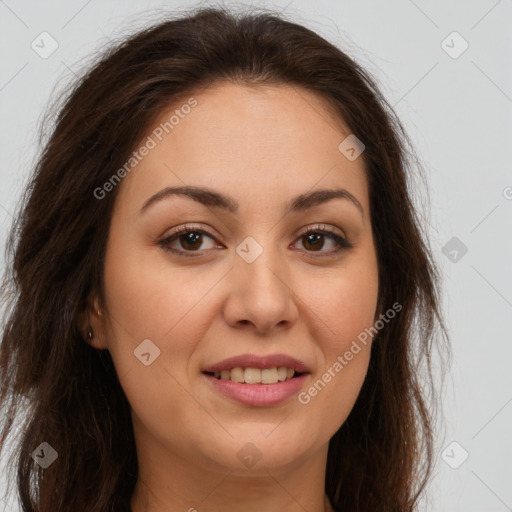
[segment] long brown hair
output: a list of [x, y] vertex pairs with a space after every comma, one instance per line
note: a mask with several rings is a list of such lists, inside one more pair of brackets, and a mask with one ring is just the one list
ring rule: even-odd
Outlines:
[[[351, 414], [330, 441], [325, 490], [336, 511], [403, 512], [415, 510], [433, 470], [434, 452], [435, 391], [431, 359], [436, 343], [440, 348], [448, 339], [440, 310], [439, 273], [412, 199], [411, 176], [418, 163], [402, 125], [368, 73], [351, 58], [311, 30], [270, 12], [231, 13], [223, 8], [205, 8], [157, 24], [113, 45], [73, 87], [60, 109], [25, 193], [8, 239], [8, 258], [2, 293], [5, 315], [0, 352], [2, 426], [0, 440], [15, 433], [13, 420], [21, 420], [11, 463], [17, 472], [17, 488], [23, 512], [79, 512], [128, 510], [138, 471], [129, 406], [108, 351], [94, 349], [84, 341], [79, 321], [91, 291], [101, 294], [105, 248], [117, 187], [100, 200], [95, 193], [129, 158], [156, 115], [179, 98], [222, 81], [251, 85], [285, 84], [315, 92], [326, 101], [365, 146], [363, 157], [369, 185], [372, 227], [378, 252], [379, 280], [378, 310], [384, 312], [398, 301], [403, 310], [381, 330], [372, 348], [368, 373]], [[44, 471], [33, 459], [32, 453], [43, 442], [48, 442], [58, 454], [58, 460]]]

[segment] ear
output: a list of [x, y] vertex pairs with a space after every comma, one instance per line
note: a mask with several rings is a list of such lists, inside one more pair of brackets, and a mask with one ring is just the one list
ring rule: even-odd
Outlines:
[[85, 342], [95, 348], [101, 350], [108, 349], [105, 333], [105, 313], [100, 307], [100, 303], [97, 297], [91, 294], [87, 300], [85, 309], [81, 314], [78, 322], [79, 328]]

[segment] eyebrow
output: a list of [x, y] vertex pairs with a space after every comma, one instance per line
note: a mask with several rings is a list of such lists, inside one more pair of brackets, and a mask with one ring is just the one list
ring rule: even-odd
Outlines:
[[[148, 198], [144, 203], [141, 209], [140, 213], [146, 211], [151, 205], [173, 196], [180, 196], [187, 197], [207, 207], [211, 207], [227, 211], [231, 213], [235, 213], [239, 210], [239, 205], [235, 199], [218, 192], [206, 188], [194, 186], [181, 186], [177, 187], [167, 187]], [[285, 204], [284, 213], [297, 212], [305, 211], [323, 203], [336, 199], [345, 199], [350, 201], [360, 212], [364, 219], [364, 210], [357, 198], [347, 190], [342, 188], [336, 188], [334, 189], [320, 189], [301, 194], [293, 198]]]

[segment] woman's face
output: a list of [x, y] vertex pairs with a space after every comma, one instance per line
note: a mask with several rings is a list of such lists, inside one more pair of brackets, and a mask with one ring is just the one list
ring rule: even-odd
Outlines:
[[[223, 84], [196, 95], [165, 111], [140, 143], [149, 149], [122, 181], [112, 217], [104, 268], [105, 312], [93, 319], [94, 347], [109, 349], [131, 408], [139, 458], [153, 461], [175, 459], [196, 467], [252, 471], [279, 469], [326, 458], [328, 441], [348, 417], [365, 378], [370, 357], [371, 339], [356, 352], [353, 343], [365, 329], [373, 325], [377, 307], [378, 271], [370, 220], [369, 197], [362, 157], [348, 159], [337, 147], [351, 132], [328, 112], [323, 100], [308, 91], [285, 85], [260, 88]], [[221, 362], [240, 355], [243, 359], [224, 363], [223, 381], [204, 372]], [[192, 187], [197, 192], [163, 194], [148, 203], [149, 198], [169, 187]], [[280, 381], [287, 372], [271, 367], [301, 370], [302, 376]], [[335, 197], [316, 192], [345, 189]], [[246, 383], [252, 379], [278, 384]], [[339, 239], [346, 239], [351, 247], [340, 246]], [[185, 233], [172, 236], [184, 227]]]

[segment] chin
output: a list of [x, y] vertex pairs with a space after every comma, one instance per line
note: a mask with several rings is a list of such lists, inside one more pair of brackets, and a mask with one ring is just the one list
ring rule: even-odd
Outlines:
[[[268, 476], [268, 472], [275, 474], [296, 467], [298, 459], [307, 458], [308, 454], [318, 450], [320, 446], [313, 446], [314, 439], [309, 446], [304, 436], [304, 432], [300, 432], [295, 429], [291, 432], [274, 424], [263, 430], [260, 424], [252, 428], [246, 426], [235, 433], [230, 428], [226, 429], [233, 435], [232, 439], [227, 433], [223, 439], [209, 439], [202, 448], [204, 454], [213, 466], [218, 466], [238, 474], [260, 474]], [[284, 429], [278, 433], [279, 427]], [[318, 436], [313, 437], [318, 441]]]

